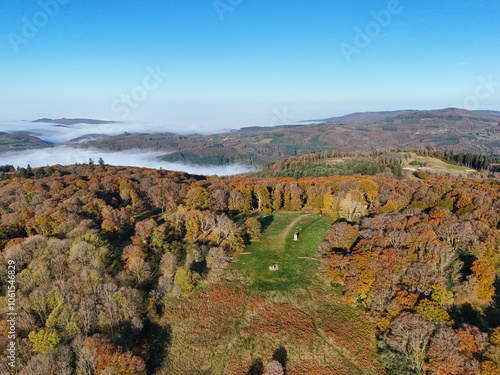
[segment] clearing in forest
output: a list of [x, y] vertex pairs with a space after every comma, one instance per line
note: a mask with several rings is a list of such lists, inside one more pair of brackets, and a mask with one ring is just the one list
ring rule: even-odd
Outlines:
[[[250, 291], [288, 291], [299, 288], [308, 288], [311, 284], [312, 278], [318, 267], [318, 260], [303, 258], [316, 258], [318, 246], [325, 236], [327, 230], [332, 223], [328, 215], [322, 216], [315, 214], [306, 214], [299, 212], [281, 212], [261, 215], [260, 220], [263, 225], [263, 233], [261, 237], [254, 241], [245, 250], [251, 254], [240, 255], [234, 269], [243, 271], [248, 278]], [[275, 263], [280, 268], [276, 271], [270, 271], [268, 267]], [[293, 237], [296, 232], [300, 233], [298, 241], [294, 241]]]
[[[260, 214], [259, 219], [263, 225], [263, 235], [249, 245], [245, 253], [238, 256], [238, 262], [225, 271], [245, 274], [246, 285], [241, 284], [239, 276], [234, 280], [221, 274], [221, 280], [217, 283], [197, 288], [197, 292], [182, 300], [172, 297], [165, 299], [165, 312], [164, 323], [171, 333], [172, 340], [169, 350], [169, 357], [165, 369], [168, 373], [183, 374], [244, 375], [252, 373], [251, 369], [266, 365], [280, 352], [286, 366], [286, 373], [290, 375], [312, 374], [364, 375], [380, 373], [376, 342], [373, 324], [365, 319], [361, 311], [345, 304], [331, 287], [324, 285], [315, 278], [319, 262], [311, 258], [317, 258], [317, 249], [332, 222], [329, 216], [300, 212], [280, 212], [271, 214]], [[276, 271], [270, 271], [268, 267], [275, 262], [280, 268]], [[301, 233], [297, 242], [293, 238], [295, 232]]]

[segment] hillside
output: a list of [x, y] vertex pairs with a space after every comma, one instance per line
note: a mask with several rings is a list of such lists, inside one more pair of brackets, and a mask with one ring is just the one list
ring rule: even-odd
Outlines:
[[0, 152], [16, 151], [28, 149], [35, 149], [39, 148], [52, 147], [52, 144], [44, 141], [36, 137], [22, 132], [13, 134], [0, 132]]
[[371, 122], [376, 122], [381, 121], [401, 115], [417, 113], [419, 111], [411, 110], [404, 110], [402, 111], [390, 111], [368, 112], [362, 112], [354, 113], [343, 116], [334, 117], [318, 120], [309, 120], [306, 122], [312, 122], [312, 121], [324, 123], [329, 123], [348, 124], [352, 125], [357, 124], [361, 124]]
[[314, 125], [283, 126], [260, 129], [256, 127], [246, 128], [228, 133], [209, 135], [182, 136], [154, 134], [128, 134], [89, 142], [81, 147], [93, 147], [112, 150], [122, 150], [136, 148], [162, 150], [175, 153], [167, 157], [176, 161], [210, 164], [214, 160], [218, 163], [231, 163], [236, 162], [254, 165], [264, 165], [284, 158], [322, 150], [335, 150], [341, 152], [355, 152], [373, 150], [434, 148], [496, 155], [500, 155], [500, 118], [493, 112], [474, 112], [458, 109], [445, 109], [433, 111], [402, 111], [378, 113], [363, 113], [327, 120], [339, 122], [326, 122]]
[[424, 150], [400, 152], [396, 151], [363, 153], [344, 153], [324, 151], [314, 153], [310, 153], [295, 157], [289, 157], [267, 166], [251, 175], [262, 177], [292, 177], [296, 178], [313, 177], [326, 177], [334, 175], [341, 175], [348, 176], [357, 174], [364, 175], [387, 175], [397, 178], [416, 178], [423, 174], [433, 176], [478, 177], [480, 173], [497, 177], [499, 158], [477, 154], [467, 154], [425, 149]]
[[[497, 374], [500, 370], [500, 302], [498, 279], [500, 268], [500, 184], [493, 179], [414, 175], [394, 179], [389, 172], [377, 176], [275, 177], [236, 176], [231, 178], [205, 177], [161, 170], [93, 165], [76, 165], [3, 172], [0, 176], [0, 255], [7, 267], [0, 268], [0, 351], [6, 356], [9, 328], [7, 312], [15, 310], [19, 375], [84, 373], [105, 374], [163, 375], [168, 374], [262, 374], [269, 363], [291, 375], [355, 375], [482, 374]], [[438, 159], [411, 153], [409, 160], [429, 163]], [[2, 361], [0, 372], [7, 373], [7, 363]], [[402, 157], [395, 153], [388, 164]]]

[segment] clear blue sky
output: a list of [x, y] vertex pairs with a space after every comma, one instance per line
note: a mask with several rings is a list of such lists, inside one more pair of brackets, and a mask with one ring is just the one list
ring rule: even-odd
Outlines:
[[[226, 0], [66, 0], [56, 8], [43, 6], [58, 0], [33, 1], [19, 0], [0, 2], [0, 117], [6, 119], [31, 119], [35, 117], [91, 117], [128, 120], [141, 120], [175, 126], [208, 127], [237, 127], [250, 124], [264, 125], [371, 110], [426, 109], [468, 105], [482, 109], [500, 110], [499, 0], [390, 0], [300, 1]], [[367, 29], [372, 33], [365, 45], [355, 44], [356, 31]], [[148, 67], [169, 73], [157, 82], [148, 78]], [[393, 9], [390, 20], [375, 20], [373, 13]], [[490, 78], [498, 85], [480, 90], [479, 99], [475, 89]], [[348, 44], [357, 50], [347, 58], [343, 52]], [[138, 100], [126, 101], [122, 97], [134, 91]], [[35, 23], [35, 33], [26, 26], [26, 22]], [[146, 77], [148, 89], [141, 88]]]

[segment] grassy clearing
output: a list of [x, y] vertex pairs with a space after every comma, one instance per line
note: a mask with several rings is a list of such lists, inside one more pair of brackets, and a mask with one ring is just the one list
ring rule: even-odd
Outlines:
[[[406, 162], [404, 163], [403, 167], [412, 169], [425, 168], [433, 172], [440, 173], [451, 173], [461, 175], [469, 175], [471, 170], [470, 168], [462, 166], [450, 164], [446, 162], [439, 159], [425, 156], [418, 155], [415, 153], [410, 153], [411, 158]], [[349, 162], [353, 158], [334, 158], [326, 160], [327, 164], [338, 164], [345, 163]], [[410, 164], [412, 162], [418, 162], [423, 166]], [[325, 160], [315, 162], [318, 164], [325, 162]]]
[[[248, 285], [251, 292], [260, 291], [278, 291], [285, 292], [300, 288], [306, 288], [311, 284], [314, 273], [318, 266], [318, 261], [309, 259], [298, 259], [304, 257], [314, 258], [318, 247], [331, 223], [328, 217], [294, 212], [295, 213], [276, 213], [260, 216], [265, 225], [269, 224], [263, 235], [249, 246], [246, 251], [251, 253], [237, 257], [239, 261], [233, 268], [242, 271], [247, 275]], [[270, 271], [269, 268], [274, 262], [280, 268], [276, 271]], [[300, 232], [299, 241], [292, 240], [295, 232]], [[300, 218], [295, 224], [289, 227], [290, 223]]]
[[415, 168], [419, 167], [409, 164], [412, 160], [422, 164], [425, 168], [429, 168], [429, 170], [437, 172], [459, 172], [467, 174], [470, 169], [466, 167], [455, 165], [450, 164], [438, 159], [419, 155], [413, 153], [411, 154], [412, 158], [407, 165], [405, 163], [405, 167]]
[[[361, 311], [345, 305], [333, 288], [321, 284], [315, 276], [319, 261], [297, 257], [315, 257], [317, 247], [331, 223], [330, 218], [302, 212], [280, 213], [258, 216], [264, 225], [264, 234], [247, 248], [248, 255], [238, 255], [239, 262], [223, 273], [214, 275], [215, 280], [197, 288], [197, 292], [180, 300], [171, 297], [165, 301], [165, 313], [162, 323], [171, 331], [172, 339], [164, 369], [169, 373], [181, 374], [246, 375], [252, 365], [259, 361], [265, 364], [269, 363], [278, 349], [284, 349], [288, 358], [286, 367], [288, 375], [319, 375], [326, 374], [347, 375], [380, 374], [373, 327], [363, 316]], [[274, 263], [279, 265], [279, 271], [270, 271], [269, 266]], [[295, 242], [292, 237], [297, 230], [300, 234], [299, 241]]]

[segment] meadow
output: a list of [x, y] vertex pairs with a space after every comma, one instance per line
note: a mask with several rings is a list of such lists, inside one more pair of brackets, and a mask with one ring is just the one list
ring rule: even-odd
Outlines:
[[[172, 298], [167, 302], [164, 323], [172, 333], [167, 370], [180, 374], [262, 374], [261, 370], [273, 359], [279, 359], [286, 369], [286, 374], [336, 374], [343, 375], [380, 373], [373, 325], [364, 316], [361, 310], [344, 304], [337, 292], [317, 276], [318, 264], [317, 249], [331, 223], [329, 216], [303, 212], [278, 212], [271, 214], [257, 214], [263, 226], [263, 235], [248, 245], [244, 253], [237, 256], [235, 264], [221, 272], [214, 272], [208, 283], [199, 286], [192, 295], [181, 301]], [[268, 270], [271, 264], [279, 265], [277, 271]], [[294, 241], [295, 232], [299, 233], [298, 241]]]

